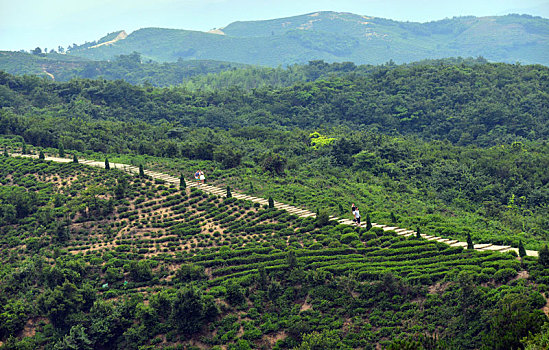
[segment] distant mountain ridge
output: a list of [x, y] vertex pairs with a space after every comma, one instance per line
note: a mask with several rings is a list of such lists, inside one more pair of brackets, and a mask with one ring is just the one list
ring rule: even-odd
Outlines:
[[237, 22], [209, 32], [174, 29], [142, 28], [120, 38], [121, 31], [112, 33], [96, 42], [72, 47], [68, 54], [95, 60], [111, 59], [118, 55], [139, 52], [144, 58], [162, 62], [170, 62], [179, 60], [204, 59], [273, 66], [307, 62], [311, 60], [324, 60], [328, 62], [352, 61], [358, 64], [378, 64], [392, 60], [398, 63], [415, 61], [430, 58], [483, 56], [491, 61], [549, 64], [549, 19], [524, 15], [515, 15], [480, 17], [467, 16], [424, 23], [408, 22], [336, 12], [317, 12], [304, 15], [270, 20]]

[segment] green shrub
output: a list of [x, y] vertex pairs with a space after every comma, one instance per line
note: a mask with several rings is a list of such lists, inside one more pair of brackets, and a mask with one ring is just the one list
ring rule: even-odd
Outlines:
[[344, 244], [348, 244], [352, 242], [352, 241], [359, 240], [359, 237], [357, 233], [353, 232], [354, 233], [350, 233], [342, 235], [340, 239], [340, 242]]
[[368, 231], [371, 232], [377, 235], [378, 237], [384, 235], [384, 231], [383, 228], [377, 227], [372, 227], [371, 230]]
[[505, 283], [517, 275], [517, 271], [511, 268], [505, 268], [497, 271], [493, 276], [494, 280], [495, 280], [500, 283]]
[[490, 277], [488, 278], [494, 278], [494, 274], [495, 274], [497, 270], [495, 268], [491, 267], [486, 267], [481, 270], [481, 274], [482, 273], [486, 275]]

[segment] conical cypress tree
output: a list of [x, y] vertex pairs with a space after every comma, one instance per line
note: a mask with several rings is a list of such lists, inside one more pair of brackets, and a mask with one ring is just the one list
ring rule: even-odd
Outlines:
[[471, 237], [469, 233], [468, 232], [467, 239], [467, 249], [474, 249], [474, 245]]
[[253, 193], [254, 191], [254, 187], [252, 182], [250, 182], [250, 192]]
[[343, 207], [341, 203], [339, 203], [338, 206], [339, 206], [339, 210], [340, 214], [344, 214], [345, 212]]
[[268, 207], [270, 208], [274, 208], [274, 201], [272, 197], [269, 197], [268, 200]]
[[79, 163], [77, 157], [75, 153], [73, 156], [73, 163]]
[[41, 150], [39, 154], [39, 157], [37, 157], [41, 160], [45, 160], [45, 155], [43, 151]]
[[522, 241], [519, 241], [518, 252], [519, 250], [519, 256], [522, 258], [526, 256], [526, 251], [523, 245]]
[[417, 227], [416, 238], [419, 238], [417, 239], [421, 238], [421, 235], [420, 228], [419, 226]]
[[58, 146], [58, 149], [59, 157], [63, 157], [65, 156], [65, 152], [63, 144], [60, 142]]
[[105, 169], [108, 170], [110, 169], [110, 165], [108, 159], [109, 158], [105, 158]]
[[186, 182], [182, 173], [181, 172], [180, 179], [180, 190], [182, 190], [182, 191], [186, 189]]
[[4, 147], [4, 155], [5, 157], [9, 157], [9, 155], [6, 147]]
[[144, 178], [145, 176], [144, 169], [142, 164], [140, 164], [139, 167], [139, 177]]
[[391, 212], [390, 215], [391, 221], [392, 223], [396, 223], [397, 221], [397, 220], [393, 212]]
[[23, 143], [22, 148], [22, 154], [26, 154], [28, 153], [27, 148], [27, 147], [26, 143]]
[[371, 229], [372, 227], [371, 219], [369, 213], [367, 213], [366, 220], [366, 229], [367, 231]]
[[231, 190], [229, 185], [228, 187], [227, 185], [226, 192], [226, 196], [227, 198], [231, 198], [232, 196]]

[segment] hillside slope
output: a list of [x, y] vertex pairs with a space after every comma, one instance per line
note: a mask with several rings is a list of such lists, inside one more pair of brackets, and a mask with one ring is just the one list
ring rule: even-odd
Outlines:
[[536, 284], [547, 279], [547, 271], [533, 258], [524, 259], [523, 265], [510, 254], [470, 251], [435, 242], [403, 237], [375, 228], [369, 230], [325, 223], [233, 198], [222, 198], [141, 177], [128, 176], [116, 170], [94, 169], [74, 163], [60, 165], [45, 161], [0, 157], [0, 197], [2, 205], [0, 248], [0, 347], [13, 348], [67, 347], [91, 349], [164, 348], [178, 349], [184, 347], [243, 349], [290, 349], [313, 342], [321, 348], [370, 349], [384, 345], [400, 348], [407, 344], [428, 344], [435, 349], [500, 344], [502, 348], [521, 345], [520, 338], [539, 331], [547, 318], [540, 309], [547, 303], [541, 292], [547, 287]]
[[[91, 108], [78, 110], [82, 116], [109, 118], [125, 121], [136, 120], [157, 122], [163, 120], [188, 127], [214, 127], [227, 128], [256, 125], [266, 125], [280, 127], [320, 128], [345, 125], [358, 129], [378, 130], [382, 133], [410, 134], [429, 139], [449, 140], [454, 143], [489, 145], [518, 140], [547, 140], [549, 133], [549, 118], [547, 101], [549, 68], [539, 65], [477, 64], [469, 66], [462, 64], [435, 64], [429, 65], [407, 66], [387, 66], [362, 76], [347, 76], [275, 89], [267, 87], [258, 90], [244, 91], [233, 86], [226, 90], [192, 92], [179, 88], [173, 90], [161, 89], [154, 91], [122, 82], [82, 81], [55, 84], [30, 78], [15, 77], [0, 72], [0, 104], [12, 107], [15, 114], [25, 113], [32, 106], [54, 111], [54, 115], [71, 117], [75, 98], [86, 102]], [[43, 135], [43, 145], [55, 145], [56, 132]], [[53, 126], [52, 130], [62, 129], [64, 126]]]
[[[162, 64], [145, 60], [135, 52], [128, 55], [121, 55], [111, 60], [99, 61], [90, 60], [76, 56], [52, 53], [37, 55], [19, 52], [0, 51], [0, 69], [10, 74], [19, 75], [35, 75], [48, 78], [57, 81], [67, 81], [75, 78], [79, 78], [116, 80], [121, 79], [133, 84], [141, 84], [148, 83], [155, 86], [166, 86], [183, 84], [190, 77], [201, 75], [212, 74], [243, 67], [243, 64], [206, 60], [190, 60], [167, 63]], [[111, 40], [95, 45], [112, 45], [115, 41]]]
[[538, 17], [513, 15], [486, 17], [461, 17], [426, 23], [401, 22], [346, 13], [319, 12], [310, 14], [266, 21], [236, 22], [220, 29], [215, 33], [209, 33], [175, 29], [145, 28], [131, 33], [127, 38], [108, 45], [93, 47], [93, 43], [72, 47], [70, 54], [93, 59], [108, 59], [121, 54], [128, 54], [134, 51], [141, 53], [144, 57], [159, 61], [175, 61], [179, 59], [207, 59], [273, 66], [305, 62], [317, 59], [328, 61], [350, 61], [360, 64], [378, 64], [392, 60], [396, 62], [409, 62], [429, 58], [482, 56], [494, 61], [549, 64], [549, 20]]

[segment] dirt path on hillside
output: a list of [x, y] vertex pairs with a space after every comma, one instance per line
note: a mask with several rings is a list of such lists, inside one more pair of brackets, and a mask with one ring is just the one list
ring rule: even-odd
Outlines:
[[[316, 217], [316, 213], [284, 203], [275, 202], [275, 208], [282, 209], [300, 217]], [[186, 181], [186, 187], [198, 187], [203, 191], [210, 194], [214, 194], [222, 197], [226, 196], [226, 190], [212, 185], [199, 184], [193, 181]], [[511, 251], [518, 251], [518, 248], [507, 246], [500, 246], [487, 243], [473, 245], [475, 250], [484, 251], [488, 251], [505, 253]], [[408, 237], [417, 235], [416, 231], [396, 227], [372, 223], [372, 226], [381, 228], [385, 231], [392, 231], [401, 236]], [[180, 179], [167, 174], [148, 170], [145, 170], [145, 174], [153, 178], [162, 180], [168, 183], [179, 185]], [[467, 247], [467, 243], [455, 240], [451, 240], [436, 236], [432, 236], [421, 234], [424, 239], [447, 244], [453, 247]], [[252, 202], [263, 204], [267, 204], [266, 199], [246, 195], [233, 191], [233, 198], [248, 200]], [[138, 173], [138, 167], [126, 164], [118, 163], [111, 163], [110, 167], [134, 174]], [[105, 166], [104, 162], [82, 159], [78, 159], [81, 164], [103, 168]], [[46, 160], [65, 163], [71, 162], [73, 159], [46, 156]], [[330, 217], [331, 220], [337, 221], [341, 224], [354, 225], [349, 219], [342, 219], [335, 217]], [[537, 251], [526, 250], [527, 255], [532, 256], [539, 256]], [[38, 155], [23, 155], [14, 153], [12, 156], [21, 156], [25, 157], [38, 158]]]
[[52, 74], [48, 72], [47, 71], [45, 67], [46, 66], [42, 66], [42, 70], [44, 74], [48, 75], [51, 79], [55, 81], [55, 76]]

